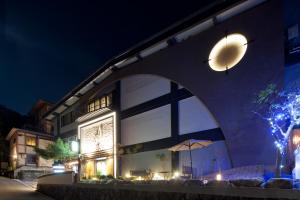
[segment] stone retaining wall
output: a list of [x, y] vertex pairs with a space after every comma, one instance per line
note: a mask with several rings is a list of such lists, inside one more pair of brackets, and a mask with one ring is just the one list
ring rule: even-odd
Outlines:
[[300, 195], [300, 191], [296, 190], [271, 189], [251, 188], [216, 188], [193, 186], [179, 186], [146, 185], [128, 185], [118, 186], [110, 185], [88, 184], [58, 185], [50, 185], [42, 184], [38, 186], [38, 191], [59, 200], [111, 200], [123, 200], [127, 199], [134, 200], [175, 200], [202, 200], [211, 199], [233, 200], [268, 199], [299, 199]]
[[75, 181], [75, 173], [71, 171], [65, 171], [67, 172], [59, 173], [54, 173], [45, 175], [38, 177], [38, 184], [58, 184], [56, 183], [65, 184], [73, 184]]

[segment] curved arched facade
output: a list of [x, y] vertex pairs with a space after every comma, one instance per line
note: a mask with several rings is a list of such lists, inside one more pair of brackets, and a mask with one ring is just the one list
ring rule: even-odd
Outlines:
[[[282, 87], [284, 70], [283, 44], [282, 39], [283, 31], [282, 24], [276, 23], [282, 19], [282, 12], [280, 9], [280, 1], [275, 1], [266, 3], [251, 11], [245, 13], [204, 32], [186, 41], [152, 55], [141, 61], [116, 71], [105, 80], [102, 83], [96, 90], [123, 78], [130, 75], [139, 74], [152, 74], [164, 77], [183, 85], [204, 103], [214, 116], [220, 125], [226, 140], [232, 160], [234, 166], [240, 166], [261, 164], [270, 165], [274, 164], [276, 159], [276, 151], [273, 141], [266, 123], [252, 112], [256, 110], [253, 100], [256, 94], [268, 84], [273, 82]], [[249, 46], [245, 56], [237, 66], [230, 70], [228, 74], [212, 71], [209, 67], [206, 61], [211, 49], [217, 41], [223, 37], [226, 30], [233, 33], [237, 32], [242, 34], [253, 41]]]
[[[144, 141], [144, 146], [140, 148], [145, 152], [155, 146], [159, 149], [167, 142], [163, 139], [168, 137], [169, 131], [166, 127], [162, 133], [167, 135], [158, 135], [161, 131], [157, 130], [154, 139], [149, 132], [136, 140], [135, 132], [141, 131], [140, 123], [130, 121], [129, 118], [162, 107], [161, 113], [166, 113], [176, 109], [172, 102], [174, 97], [183, 107], [186, 100], [191, 102], [186, 104], [192, 105], [198, 98], [203, 103], [197, 104], [199, 110], [202, 105], [206, 113], [211, 113], [219, 131], [214, 132], [218, 139], [225, 141], [223, 148], [229, 153], [220, 157], [228, 157], [232, 167], [251, 165], [271, 165], [275, 163], [276, 151], [271, 135], [265, 122], [253, 113], [256, 109], [253, 100], [256, 94], [268, 84], [274, 82], [281, 87], [283, 83], [284, 57], [283, 38], [283, 28], [280, 22], [282, 18], [282, 12], [280, 8], [281, 0], [276, 0], [263, 3], [234, 17], [179, 43], [174, 42], [166, 48], [144, 58], [138, 59], [122, 68], [114, 67], [108, 69], [109, 75], [97, 82], [86, 83], [88, 90], [80, 89], [75, 98], [80, 100], [64, 109], [60, 104], [55, 109], [55, 119], [69, 112], [74, 108], [87, 105], [90, 100], [109, 91], [118, 91], [112, 94], [118, 97], [117, 107], [113, 108], [116, 113], [120, 113], [117, 123], [121, 124], [117, 130], [120, 134], [128, 132], [128, 137], [118, 135], [118, 142], [126, 141], [125, 145], [130, 146]], [[245, 55], [235, 67], [225, 72], [212, 71], [208, 64], [209, 53], [216, 43], [227, 34], [238, 33], [243, 35], [249, 41]], [[143, 94], [146, 90], [138, 92], [138, 89], [131, 93], [123, 89], [127, 84], [127, 89], [136, 84], [147, 81], [153, 87], [147, 94]], [[61, 127], [55, 132], [66, 137], [75, 133], [71, 130], [77, 130], [71, 127]], [[176, 129], [178, 136], [183, 138], [186, 136], [180, 136], [180, 125], [170, 127], [170, 136], [174, 136]], [[179, 117], [180, 104], [177, 109], [177, 115], [170, 114], [170, 121]], [[200, 128], [192, 125], [186, 128], [186, 132], [192, 133], [188, 128]], [[209, 134], [204, 131], [205, 139], [212, 139]], [[177, 155], [173, 163], [179, 163], [180, 156]], [[144, 125], [146, 127], [156, 129], [155, 125]], [[151, 80], [150, 75], [161, 78]], [[186, 114], [182, 119], [186, 119], [190, 115]], [[171, 145], [177, 141], [167, 141]], [[164, 85], [167, 79], [169, 86]], [[161, 143], [150, 142], [160, 140]], [[192, 135], [199, 138], [203, 136]], [[84, 96], [79, 92], [84, 91]], [[134, 136], [135, 140], [129, 139]], [[149, 99], [148, 95], [154, 97]], [[186, 89], [181, 88], [182, 84]], [[67, 101], [72, 101], [71, 97]], [[138, 124], [135, 128], [133, 124]], [[141, 159], [138, 155], [136, 159]], [[85, 113], [79, 109], [81, 113]]]

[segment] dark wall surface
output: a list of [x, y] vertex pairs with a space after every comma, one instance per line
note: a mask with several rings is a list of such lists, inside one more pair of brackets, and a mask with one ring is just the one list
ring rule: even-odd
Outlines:
[[[224, 134], [232, 162], [234, 167], [247, 165], [264, 164], [268, 165], [275, 163], [276, 151], [272, 138], [266, 123], [252, 112], [256, 109], [252, 102], [256, 94], [270, 82], [275, 82], [281, 86], [283, 83], [284, 59], [282, 11], [281, 0], [272, 0], [242, 14], [234, 17], [184, 42], [175, 45], [152, 55], [143, 60], [115, 72], [98, 86], [89, 92], [87, 96], [126, 76], [137, 74], [153, 74], [168, 78], [182, 85], [188, 89], [204, 103], [214, 116], [218, 122]], [[247, 40], [254, 40], [248, 46], [245, 56], [237, 66], [229, 70], [228, 76], [223, 72], [214, 72], [204, 61], [208, 59], [208, 56], [214, 44], [224, 37], [226, 31], [229, 33], [240, 33], [246, 36]]]

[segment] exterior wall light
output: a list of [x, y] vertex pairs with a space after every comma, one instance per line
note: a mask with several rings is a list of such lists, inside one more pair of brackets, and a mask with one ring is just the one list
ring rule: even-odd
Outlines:
[[180, 175], [181, 174], [177, 171], [175, 171], [172, 178], [175, 179], [179, 177]]
[[79, 143], [76, 141], [72, 141], [71, 144], [71, 150], [74, 152], [78, 153], [79, 151]]
[[130, 173], [126, 173], [125, 176], [127, 178], [131, 178], [131, 177]]
[[245, 54], [247, 49], [247, 41], [246, 37], [238, 33], [236, 33], [228, 35], [215, 44], [209, 55], [208, 63], [211, 68], [216, 71], [225, 71], [233, 67], [237, 64], [238, 64]]
[[164, 177], [162, 176], [158, 173], [154, 173], [153, 180], [164, 180]]
[[222, 174], [220, 173], [219, 172], [216, 176], [216, 180], [219, 181], [223, 180], [222, 179]]

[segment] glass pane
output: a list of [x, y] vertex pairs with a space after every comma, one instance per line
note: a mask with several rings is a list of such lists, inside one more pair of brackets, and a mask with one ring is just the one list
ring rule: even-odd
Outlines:
[[108, 106], [112, 105], [111, 104], [111, 95], [109, 95], [106, 97], [107, 105]]
[[100, 100], [98, 98], [95, 102], [95, 110], [101, 109], [100, 108]]
[[89, 104], [89, 112], [95, 111], [94, 110], [94, 102], [93, 102]]
[[36, 141], [34, 137], [26, 137], [26, 145], [33, 146], [37, 145], [36, 144]]
[[103, 97], [101, 99], [101, 108], [107, 107], [106, 106], [106, 99], [107, 98]]
[[97, 176], [106, 175], [107, 175], [107, 170], [106, 161], [104, 160], [100, 161], [97, 161], [96, 166], [96, 168]]

